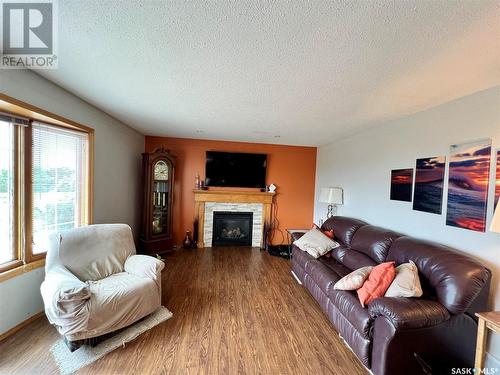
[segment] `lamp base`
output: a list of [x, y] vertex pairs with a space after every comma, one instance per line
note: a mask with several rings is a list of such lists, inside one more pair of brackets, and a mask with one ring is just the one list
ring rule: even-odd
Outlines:
[[328, 205], [327, 218], [327, 219], [335, 215], [336, 215], [336, 205]]

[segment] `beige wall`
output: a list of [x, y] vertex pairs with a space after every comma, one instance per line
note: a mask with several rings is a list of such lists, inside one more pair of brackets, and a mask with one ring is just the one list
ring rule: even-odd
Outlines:
[[[144, 136], [141, 134], [31, 71], [19, 70], [0, 70], [0, 92], [28, 103], [91, 127], [95, 129], [94, 196], [94, 223], [122, 222], [131, 225], [136, 235], [139, 227], [139, 209], [141, 181], [141, 154], [144, 150]], [[0, 283], [0, 334], [43, 309], [43, 306], [39, 291], [40, 284], [43, 279], [43, 270], [36, 270], [19, 277]], [[5, 303], [13, 296], [17, 297], [15, 304]]]

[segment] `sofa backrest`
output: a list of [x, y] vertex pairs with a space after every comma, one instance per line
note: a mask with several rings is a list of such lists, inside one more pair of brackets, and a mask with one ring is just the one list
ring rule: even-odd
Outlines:
[[322, 226], [322, 230], [332, 230], [333, 228], [335, 238], [340, 244], [346, 246], [350, 246], [353, 236], [356, 231], [363, 226], [368, 224], [366, 222], [356, 219], [347, 217], [339, 216], [332, 216], [324, 222]]
[[389, 249], [394, 240], [402, 236], [402, 235], [393, 231], [372, 225], [365, 225], [357, 230], [354, 235], [351, 242], [350, 248], [366, 255], [377, 263], [385, 262]]
[[484, 287], [488, 288], [490, 275], [489, 270], [469, 257], [456, 252], [445, 246], [433, 242], [420, 240], [409, 237], [400, 237], [395, 240], [389, 250], [386, 261], [394, 261], [398, 265], [412, 260], [418, 268], [423, 288], [430, 288], [437, 299], [443, 305], [453, 314], [460, 314], [466, 312]]
[[131, 229], [127, 224], [97, 224], [63, 231], [52, 236], [48, 252], [46, 268], [48, 272], [52, 264], [60, 263], [82, 281], [99, 280], [116, 273], [123, 272], [125, 260], [136, 252]]

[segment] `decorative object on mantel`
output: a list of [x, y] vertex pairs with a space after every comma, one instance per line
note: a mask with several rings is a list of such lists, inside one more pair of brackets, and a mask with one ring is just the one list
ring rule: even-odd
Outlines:
[[196, 174], [195, 179], [195, 189], [200, 189], [201, 187], [200, 178], [199, 174]]
[[268, 191], [274, 193], [276, 191], [277, 187], [275, 184], [271, 183], [268, 187]]
[[497, 150], [496, 155], [496, 167], [495, 186], [495, 193], [494, 204], [494, 208], [496, 208], [498, 203], [500, 199], [500, 150]]
[[193, 240], [192, 241], [190, 231], [186, 231], [186, 234], [183, 241], [183, 248], [187, 249], [192, 248]]
[[500, 205], [498, 205], [495, 210], [494, 213], [490, 226], [490, 231], [498, 233], [500, 233]]
[[391, 171], [391, 178], [390, 199], [400, 201], [411, 202], [412, 198], [413, 171], [411, 167], [406, 169], [397, 169]]
[[442, 203], [444, 179], [446, 156], [440, 156], [438, 157], [422, 158], [416, 160], [415, 182], [413, 201], [413, 210], [415, 210], [437, 214], [442, 214]]
[[327, 187], [321, 189], [318, 201], [324, 203], [328, 203], [328, 207], [327, 218], [329, 218], [336, 215], [337, 208], [336, 205], [343, 205], [343, 189], [338, 187]]
[[143, 179], [144, 183], [143, 194], [143, 205], [141, 231], [139, 241], [139, 248], [142, 253], [150, 254], [161, 253], [172, 250], [173, 246], [172, 224], [174, 175], [174, 158], [168, 151], [161, 147], [150, 153], [143, 153]]
[[482, 232], [486, 230], [487, 201], [488, 195], [491, 153], [491, 139], [483, 139], [481, 140], [453, 145], [450, 148], [450, 157], [447, 212], [446, 224], [452, 226]]

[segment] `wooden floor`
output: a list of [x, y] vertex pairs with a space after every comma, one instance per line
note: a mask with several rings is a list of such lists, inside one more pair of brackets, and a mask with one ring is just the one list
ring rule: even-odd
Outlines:
[[[316, 303], [304, 288], [295, 282], [291, 274], [289, 261], [271, 256], [257, 249], [243, 248], [208, 248], [203, 250], [179, 251], [167, 257], [166, 268], [163, 274], [163, 304], [173, 312], [173, 318], [146, 332], [137, 339], [78, 372], [82, 374], [335, 374], [367, 374], [350, 350], [345, 346]], [[0, 374], [54, 374], [58, 373], [49, 349], [58, 336], [54, 328], [49, 325], [45, 318], [41, 318], [17, 333], [0, 343]]]

